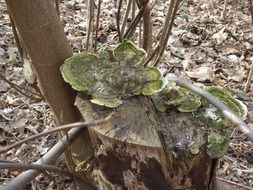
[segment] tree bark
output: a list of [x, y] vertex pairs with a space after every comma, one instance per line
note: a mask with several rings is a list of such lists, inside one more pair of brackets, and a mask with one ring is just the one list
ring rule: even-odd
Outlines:
[[[53, 1], [43, 0], [6, 0], [7, 7], [15, 23], [30, 57], [37, 76], [40, 89], [44, 97], [49, 104], [56, 118], [57, 124], [65, 124], [77, 121], [80, 119], [80, 114], [74, 105], [75, 92], [64, 81], [61, 75], [59, 67], [63, 64], [64, 60], [72, 55], [72, 51], [67, 39], [62, 25], [53, 4]], [[83, 161], [87, 155], [90, 156], [93, 152], [90, 142], [90, 139], [87, 130], [84, 130], [81, 138], [78, 138], [70, 148], [74, 156], [75, 152]], [[68, 153], [66, 156], [67, 163], [70, 168], [75, 168], [75, 164], [72, 163], [71, 155]], [[85, 185], [83, 185], [83, 189], [85, 189]]]
[[[215, 173], [217, 160], [212, 160], [207, 154], [207, 135], [206, 130], [208, 126], [205, 121], [201, 121], [191, 113], [182, 113], [171, 110], [165, 113], [157, 112], [153, 106], [151, 101], [146, 97], [133, 97], [124, 99], [124, 103], [115, 109], [108, 109], [90, 103], [86, 97], [79, 93], [75, 103], [81, 112], [84, 119], [96, 119], [104, 117], [110, 112], [115, 111], [117, 116], [109, 122], [100, 126], [89, 128], [90, 132], [95, 154], [94, 161], [93, 179], [97, 182], [97, 188], [100, 190], [134, 189], [143, 190], [186, 190], [184, 189], [192, 190], [196, 189], [203, 190], [216, 190], [216, 178]], [[166, 150], [164, 151], [158, 131], [161, 133], [166, 144]]]
[[148, 2], [145, 0], [137, 0], [139, 7], [145, 6], [143, 14], [143, 37], [142, 48], [145, 49], [148, 54], [150, 53], [150, 51], [152, 43], [152, 27], [151, 11], [153, 7], [152, 8], [152, 4], [149, 0]]

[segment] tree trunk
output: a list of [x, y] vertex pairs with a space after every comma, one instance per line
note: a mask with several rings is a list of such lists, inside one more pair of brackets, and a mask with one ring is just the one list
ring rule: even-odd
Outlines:
[[[216, 161], [209, 158], [206, 153], [206, 149], [207, 135], [203, 129], [205, 124], [199, 123], [192, 114], [179, 113], [175, 111], [171, 111], [167, 113], [162, 113], [156, 112], [148, 98], [139, 96], [126, 99], [122, 105], [115, 109], [107, 109], [103, 107], [91, 104], [86, 98], [78, 96], [76, 103], [82, 114], [83, 118], [87, 120], [101, 118], [113, 111], [117, 112], [117, 117], [107, 124], [89, 129], [92, 145], [87, 129], [72, 147], [72, 151], [73, 155], [78, 155], [74, 159], [75, 164], [73, 164], [68, 153], [67, 160], [68, 164], [72, 169], [77, 167], [81, 174], [88, 171], [92, 171], [91, 178], [97, 183], [97, 188], [102, 190], [123, 189], [157, 189], [162, 190], [173, 189], [197, 189], [204, 190], [215, 189], [215, 181], [214, 168]], [[54, 113], [59, 124], [63, 124], [73, 122], [79, 120], [79, 114], [77, 110], [73, 105], [75, 93], [71, 89], [63, 80], [60, 74], [59, 68], [66, 58], [72, 55], [71, 49], [68, 43], [62, 26], [52, 1], [38, 0], [6, 0], [6, 3], [28, 52], [32, 60], [38, 79], [41, 91], [48, 102]], [[166, 144], [165, 152], [160, 140], [161, 136], [157, 135], [157, 131], [161, 131]], [[90, 189], [84, 184], [78, 183], [82, 189]], [[95, 154], [93, 157], [93, 151], [92, 146], [94, 147]], [[197, 148], [191, 145], [196, 145], [197, 141]]]
[[[150, 100], [146, 97], [132, 97], [124, 100], [124, 103], [115, 109], [110, 109], [95, 105], [90, 103], [86, 97], [80, 93], [77, 97], [76, 104], [82, 114], [83, 118], [88, 120], [101, 118], [106, 116], [109, 112], [116, 111], [116, 117], [110, 122], [103, 125], [90, 128], [91, 137], [95, 152], [94, 167], [92, 174], [99, 190], [133, 189], [144, 190], [176, 190], [194, 189], [201, 190], [216, 190], [216, 181], [215, 172], [217, 160], [213, 160], [206, 154], [207, 144], [206, 122], [202, 122], [195, 116], [191, 113], [182, 113], [171, 110], [165, 113], [156, 112]], [[160, 131], [167, 147], [164, 152], [160, 141], [160, 137], [156, 131]]]
[[139, 6], [140, 9], [142, 6], [146, 6], [145, 7], [143, 14], [143, 37], [142, 48], [145, 49], [148, 54], [150, 53], [150, 51], [152, 43], [152, 22], [151, 15], [152, 5], [151, 1], [141, 0], [137, 0], [137, 3]]
[[[61, 64], [63, 64], [64, 60], [72, 55], [72, 51], [67, 39], [62, 25], [53, 4], [53, 1], [45, 0], [5, 0], [10, 13], [15, 23], [30, 57], [37, 76], [40, 89], [44, 97], [49, 104], [56, 118], [58, 124], [65, 124], [77, 121], [80, 119], [80, 114], [74, 105], [75, 92], [63, 80], [59, 68]], [[81, 138], [77, 139], [71, 148], [72, 153], [78, 155], [78, 159], [84, 160], [88, 156], [92, 155], [93, 151], [91, 147], [90, 139], [86, 129], [84, 130]], [[67, 164], [72, 169], [76, 167], [71, 158], [69, 152], [66, 156]], [[84, 190], [86, 189], [84, 184], [82, 184]]]

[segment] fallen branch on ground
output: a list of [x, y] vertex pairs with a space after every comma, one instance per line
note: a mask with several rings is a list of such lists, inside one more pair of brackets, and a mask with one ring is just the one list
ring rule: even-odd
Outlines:
[[112, 118], [115, 113], [113, 112], [106, 117], [107, 118], [92, 121], [86, 122], [79, 122], [63, 125], [59, 126], [54, 128], [35, 135], [29, 137], [25, 139], [19, 141], [13, 144], [8, 146], [1, 149], [0, 150], [0, 154], [6, 152], [23, 144], [35, 139], [46, 135], [54, 132], [68, 129], [77, 127], [81, 128], [95, 126], [100, 125], [107, 122]]
[[[8, 80], [2, 75], [0, 73], [0, 79], [6, 82], [11, 87], [17, 91], [21, 94], [31, 99], [36, 100], [42, 100], [42, 96], [41, 98], [40, 95], [34, 92], [28, 90], [24, 88], [22, 88], [19, 86], [13, 83]], [[23, 90], [37, 96], [38, 97], [34, 97], [30, 95], [29, 95], [26, 93], [22, 91]]]
[[[37, 161], [34, 163], [39, 164], [53, 164], [64, 152], [69, 145], [69, 144], [73, 143], [76, 138], [78, 137], [82, 130], [82, 128], [74, 128], [68, 131], [68, 142], [66, 135], [55, 145], [41, 158]], [[7, 185], [1, 186], [0, 187], [1, 190], [14, 190], [21, 189], [28, 183], [41, 173], [40, 171], [34, 170], [27, 170], [19, 175], [15, 178], [10, 181]]]
[[58, 167], [42, 164], [28, 164], [16, 162], [1, 162], [0, 160], [0, 169], [23, 169], [25, 170], [34, 169], [42, 172], [47, 171], [56, 173], [67, 176], [74, 177], [72, 176], [76, 174], [74, 174], [68, 171], [69, 170], [64, 170], [57, 168]]

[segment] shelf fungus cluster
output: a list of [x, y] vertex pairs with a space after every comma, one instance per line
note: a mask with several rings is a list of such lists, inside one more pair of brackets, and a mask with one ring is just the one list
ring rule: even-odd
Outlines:
[[72, 88], [78, 91], [82, 91], [92, 96], [91, 102], [100, 105], [108, 107], [116, 107], [122, 104], [122, 98], [125, 97], [143, 94], [144, 95], [150, 95], [159, 91], [163, 88], [164, 84], [160, 72], [157, 68], [153, 67], [144, 68], [142, 63], [146, 57], [146, 53], [144, 50], [137, 47], [130, 41], [125, 41], [117, 46], [112, 52], [108, 51], [102, 52], [97, 55], [92, 53], [86, 52], [81, 53], [67, 59], [60, 69], [63, 76], [64, 80], [70, 84]]
[[[205, 122], [207, 120], [211, 127], [208, 136], [207, 152], [210, 157], [214, 159], [222, 157], [227, 151], [230, 140], [229, 132], [227, 130], [231, 124], [228, 119], [223, 116], [221, 112], [210, 104], [204, 99], [200, 96], [193, 92], [185, 88], [180, 87], [176, 86], [175, 82], [169, 81], [162, 91], [151, 96], [151, 100], [152, 99], [157, 110], [164, 112], [171, 108], [175, 108], [181, 112], [194, 112], [196, 119], [202, 120], [204, 118]], [[219, 87], [213, 86], [207, 86], [203, 88], [227, 106], [236, 114], [240, 117], [245, 117], [246, 111], [243, 105], [240, 101], [236, 99], [227, 91]], [[199, 142], [194, 142], [188, 147], [193, 154], [197, 154], [199, 149], [204, 142], [203, 139], [200, 138]]]
[[[85, 52], [75, 55], [67, 59], [60, 69], [64, 80], [70, 84], [75, 90], [84, 92], [92, 97], [90, 101], [95, 104], [112, 108], [117, 107], [122, 104], [124, 98], [137, 95], [142, 95], [149, 96], [157, 110], [161, 112], [165, 112], [172, 108], [176, 108], [180, 112], [194, 112], [196, 119], [204, 117], [210, 121], [212, 127], [209, 131], [207, 142], [207, 153], [212, 159], [221, 157], [226, 153], [230, 138], [227, 129], [230, 125], [229, 121], [214, 107], [198, 95], [187, 89], [178, 86], [173, 82], [164, 80], [160, 71], [154, 67], [144, 67], [143, 62], [146, 57], [146, 52], [129, 41], [125, 41], [120, 44], [112, 51], [106, 51], [96, 54]], [[245, 115], [245, 110], [241, 103], [237, 100], [227, 91], [219, 87], [209, 86], [204, 89], [226, 105], [239, 116], [242, 117]], [[193, 154], [198, 154], [198, 148], [205, 142], [201, 139], [200, 142], [193, 142], [189, 149]]]

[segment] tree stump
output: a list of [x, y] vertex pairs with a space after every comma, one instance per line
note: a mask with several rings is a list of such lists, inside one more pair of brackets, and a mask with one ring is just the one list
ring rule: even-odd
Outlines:
[[90, 103], [89, 98], [85, 95], [79, 92], [75, 103], [85, 120], [90, 120], [102, 118], [108, 115], [112, 111], [116, 112], [116, 116], [109, 122], [99, 126], [89, 128], [90, 136], [92, 140], [94, 151], [92, 178], [99, 190], [114, 190], [118, 189], [159, 190], [190, 189], [203, 190], [216, 189], [215, 167], [217, 160], [212, 160], [207, 154], [207, 136], [208, 124], [192, 113], [182, 113], [175, 110], [170, 110], [164, 113], [157, 111], [148, 97], [140, 96], [125, 98], [123, 104], [116, 108], [107, 108]]

